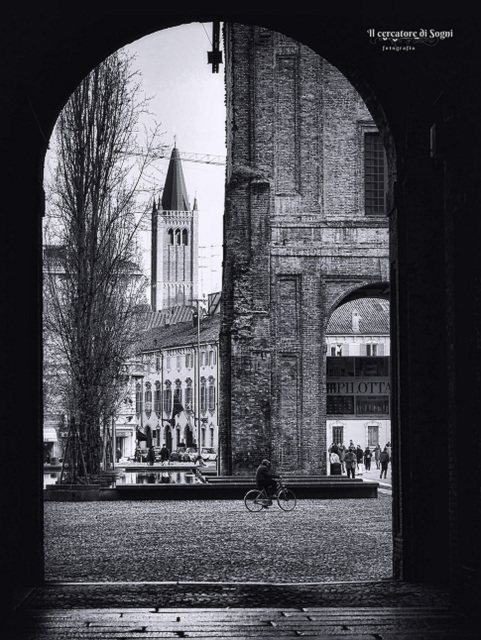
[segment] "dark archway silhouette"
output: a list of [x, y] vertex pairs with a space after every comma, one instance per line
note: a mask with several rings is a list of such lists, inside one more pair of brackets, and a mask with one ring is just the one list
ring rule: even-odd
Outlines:
[[[389, 64], [366, 34], [379, 21], [379, 16], [360, 11], [315, 17], [182, 15], [76, 16], [75, 21], [59, 16], [44, 16], [21, 20], [8, 15], [1, 26], [4, 79], [1, 112], [4, 164], [2, 198], [5, 225], [2, 254], [5, 309], [3, 315], [5, 346], [2, 386], [6, 407], [6, 455], [8, 483], [5, 492], [2, 572], [19, 588], [43, 583], [41, 466], [42, 462], [40, 379], [41, 368], [40, 221], [43, 209], [42, 168], [46, 146], [59, 111], [81, 78], [112, 51], [151, 32], [193, 20], [249, 21], [286, 34], [308, 46], [339, 68], [362, 95], [383, 135], [389, 158], [397, 158], [391, 223], [391, 284], [394, 408], [393, 423], [401, 426], [396, 430], [399, 475], [393, 478], [395, 496], [394, 571], [402, 580], [451, 585], [468, 612], [480, 598], [480, 553], [474, 521], [480, 521], [479, 472], [475, 465], [461, 464], [468, 443], [470, 455], [479, 460], [481, 286], [479, 277], [478, 246], [480, 237], [479, 144], [479, 21], [449, 19], [456, 38], [422, 48], [416, 56], [391, 56]], [[419, 465], [420, 452], [429, 446], [430, 460], [422, 470]]]

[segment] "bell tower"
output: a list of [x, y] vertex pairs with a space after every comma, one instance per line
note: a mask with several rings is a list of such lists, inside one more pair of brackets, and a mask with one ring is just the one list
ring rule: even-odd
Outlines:
[[178, 306], [191, 306], [198, 296], [198, 214], [197, 201], [190, 207], [179, 151], [174, 144], [169, 164], [162, 199], [153, 203], [152, 222], [151, 306], [154, 312]]

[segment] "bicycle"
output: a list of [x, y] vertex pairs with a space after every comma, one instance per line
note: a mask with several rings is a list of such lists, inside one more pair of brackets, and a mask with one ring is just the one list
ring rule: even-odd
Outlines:
[[[244, 498], [244, 502], [247, 509], [252, 512], [258, 512], [269, 507], [272, 503], [272, 500], [268, 496], [265, 489], [251, 489], [246, 494]], [[292, 490], [287, 488], [282, 481], [282, 479], [279, 479], [275, 495], [273, 498], [275, 498], [280, 508], [285, 511], [290, 511], [294, 509], [297, 503], [297, 499], [295, 494]]]

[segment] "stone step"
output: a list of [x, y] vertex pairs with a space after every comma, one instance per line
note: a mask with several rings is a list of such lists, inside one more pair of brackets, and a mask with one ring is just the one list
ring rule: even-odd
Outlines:
[[301, 637], [322, 640], [359, 640], [377, 638], [385, 640], [473, 640], [480, 635], [470, 628], [464, 620], [453, 612], [428, 607], [400, 608], [288, 608], [189, 608], [163, 609], [141, 608], [129, 609], [115, 608], [109, 609], [95, 609], [85, 608], [18, 611], [10, 622], [6, 637], [14, 637], [18, 640], [33, 640], [47, 638], [51, 640], [81, 639], [100, 640], [107, 638], [158, 638], [181, 637], [200, 640], [216, 638], [254, 638], [275, 639]]

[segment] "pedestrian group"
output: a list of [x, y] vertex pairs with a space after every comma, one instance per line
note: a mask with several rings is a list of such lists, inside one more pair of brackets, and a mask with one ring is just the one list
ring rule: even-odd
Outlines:
[[364, 451], [359, 444], [356, 447], [351, 439], [348, 447], [341, 443], [337, 444], [333, 442], [329, 450], [331, 465], [336, 465], [340, 463], [341, 473], [347, 473], [347, 477], [355, 477], [357, 469], [358, 474], [362, 474], [364, 469], [367, 471], [371, 471], [371, 462], [374, 457], [377, 470], [380, 470], [380, 478], [387, 478], [387, 473], [388, 465], [391, 460], [391, 445], [389, 441], [382, 451], [378, 443], [372, 451], [368, 445]]

